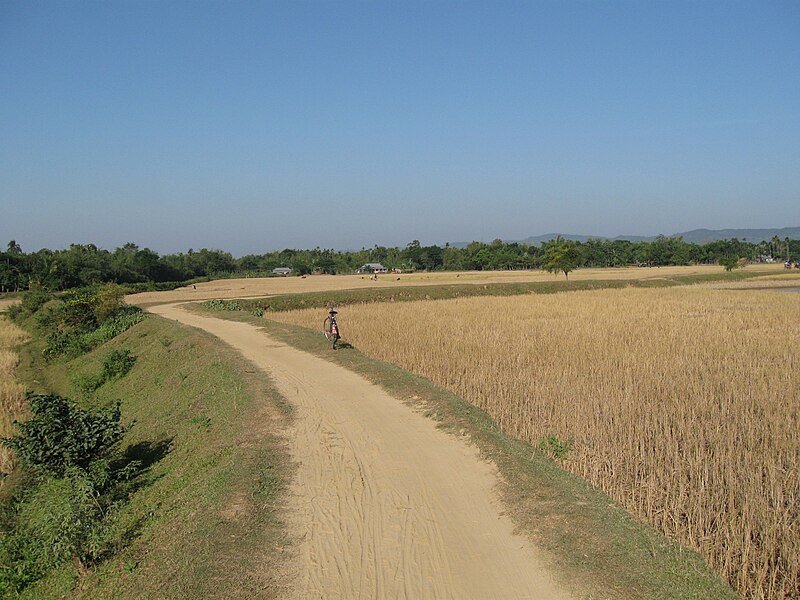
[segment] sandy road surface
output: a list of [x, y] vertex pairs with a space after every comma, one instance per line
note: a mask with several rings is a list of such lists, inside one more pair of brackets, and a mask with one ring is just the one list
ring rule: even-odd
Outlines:
[[252, 325], [205, 317], [187, 312], [175, 305], [152, 306], [151, 312], [209, 331], [271, 375], [282, 394], [296, 407], [296, 424], [290, 435], [293, 456], [300, 466], [290, 494], [291, 526], [299, 540], [293, 575], [294, 598], [357, 598], [553, 599], [568, 598], [545, 569], [536, 551], [525, 539], [514, 534], [511, 520], [503, 515], [495, 490], [498, 479], [494, 467], [482, 461], [473, 447], [436, 429], [435, 424], [361, 377], [334, 364], [279, 343]]

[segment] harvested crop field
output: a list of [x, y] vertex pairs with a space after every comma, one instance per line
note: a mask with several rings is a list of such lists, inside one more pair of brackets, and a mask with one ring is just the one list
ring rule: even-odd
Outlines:
[[[487, 271], [380, 274], [377, 280], [371, 280], [369, 275], [312, 275], [304, 278], [295, 276], [281, 277], [221, 279], [183, 287], [170, 291], [136, 293], [127, 297], [126, 302], [139, 305], [198, 300], [265, 297], [275, 295], [343, 290], [460, 284], [488, 285], [502, 283], [546, 282], [564, 281], [564, 276], [556, 276], [540, 270], [504, 271]], [[648, 268], [635, 267], [595, 269], [579, 269], [570, 274], [570, 280], [578, 281], [597, 280], [633, 280], [662, 279], [675, 277], [720, 275], [721, 267], [714, 265]], [[775, 265], [757, 265], [750, 270], [769, 273], [779, 271]]]
[[[585, 477], [672, 538], [697, 549], [744, 597], [786, 599], [800, 596], [800, 478], [800, 372], [800, 324], [797, 320], [800, 298], [796, 294], [675, 288], [606, 290], [497, 298], [491, 297], [346, 307], [339, 313], [344, 339], [364, 352], [425, 376], [487, 411], [504, 430], [547, 450], [570, 470]], [[273, 314], [270, 318], [320, 328], [319, 310]]]
[[[24, 410], [25, 400], [25, 388], [15, 380], [15, 372], [19, 359], [13, 348], [27, 339], [27, 334], [18, 327], [0, 316], [0, 437], [8, 437], [14, 433], [13, 421], [21, 416]], [[0, 472], [8, 473], [13, 469], [14, 461], [13, 451], [0, 445]]]

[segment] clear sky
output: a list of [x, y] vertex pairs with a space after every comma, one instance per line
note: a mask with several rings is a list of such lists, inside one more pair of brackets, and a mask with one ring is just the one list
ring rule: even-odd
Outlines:
[[551, 232], [604, 236], [669, 234], [696, 229], [800, 226], [800, 2], [671, 1], [435, 1], [421, 2], [57, 1], [0, 0], [0, 245], [15, 238], [26, 252], [90, 242], [109, 250], [130, 241], [164, 254], [209, 246], [240, 255], [288, 247], [352, 249], [364, 246], [521, 238]]

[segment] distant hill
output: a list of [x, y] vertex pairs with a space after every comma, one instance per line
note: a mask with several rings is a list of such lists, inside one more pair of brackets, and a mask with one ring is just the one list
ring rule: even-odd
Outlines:
[[800, 239], [800, 227], [789, 227], [777, 229], [726, 229], [718, 230], [698, 229], [679, 234], [683, 237], [685, 241], [692, 243], [705, 243], [718, 240], [731, 239], [735, 238], [752, 243], [771, 240], [775, 236], [782, 240], [785, 238], [794, 239]]
[[[762, 229], [722, 229], [718, 230], [702, 229], [697, 229], [685, 232], [669, 234], [668, 237], [682, 236], [685, 242], [702, 244], [720, 240], [732, 239], [734, 238], [752, 243], [771, 240], [775, 236], [782, 240], [786, 238], [793, 239], [800, 239], [800, 227], [788, 227], [784, 228]], [[650, 241], [656, 240], [656, 236], [621, 235], [613, 238], [572, 234], [547, 233], [543, 235], [533, 236], [520, 240], [503, 240], [507, 242], [518, 242], [533, 245], [539, 245], [543, 242], [553, 240], [559, 235], [565, 239], [584, 242], [590, 239], [628, 240], [633, 242]], [[455, 247], [464, 247], [468, 244], [460, 242], [450, 244]]]
[[562, 234], [550, 233], [542, 235], [529, 237], [519, 242], [531, 245], [539, 245], [543, 242], [552, 240], [559, 236], [564, 239], [585, 242], [590, 239], [600, 239], [625, 240], [637, 242], [644, 241], [652, 241], [656, 237], [634, 236], [620, 236], [613, 238], [608, 238], [601, 236], [592, 236], [572, 234]]

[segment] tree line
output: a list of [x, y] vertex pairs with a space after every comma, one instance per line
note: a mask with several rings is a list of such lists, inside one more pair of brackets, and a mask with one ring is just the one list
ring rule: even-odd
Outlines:
[[236, 258], [228, 252], [206, 248], [162, 256], [153, 250], [128, 243], [112, 251], [99, 248], [93, 244], [74, 244], [63, 250], [42, 249], [28, 254], [13, 239], [0, 254], [0, 292], [25, 290], [35, 286], [54, 291], [101, 283], [127, 284], [144, 289], [149, 286], [211, 278], [270, 275], [275, 267], [289, 267], [295, 275], [315, 273], [352, 273], [365, 263], [380, 263], [391, 269], [439, 271], [444, 270], [483, 270], [548, 268], [554, 255], [569, 254], [572, 267], [658, 266], [700, 264], [722, 264], [735, 258], [759, 262], [771, 256], [774, 260], [800, 260], [800, 240], [778, 239], [755, 243], [734, 239], [699, 244], [686, 242], [680, 237], [660, 236], [653, 241], [590, 239], [584, 242], [556, 239], [537, 245], [497, 240], [487, 243], [474, 241], [464, 247], [430, 245], [425, 247], [416, 239], [402, 248], [377, 246], [356, 251], [339, 251], [331, 249], [287, 249]]

